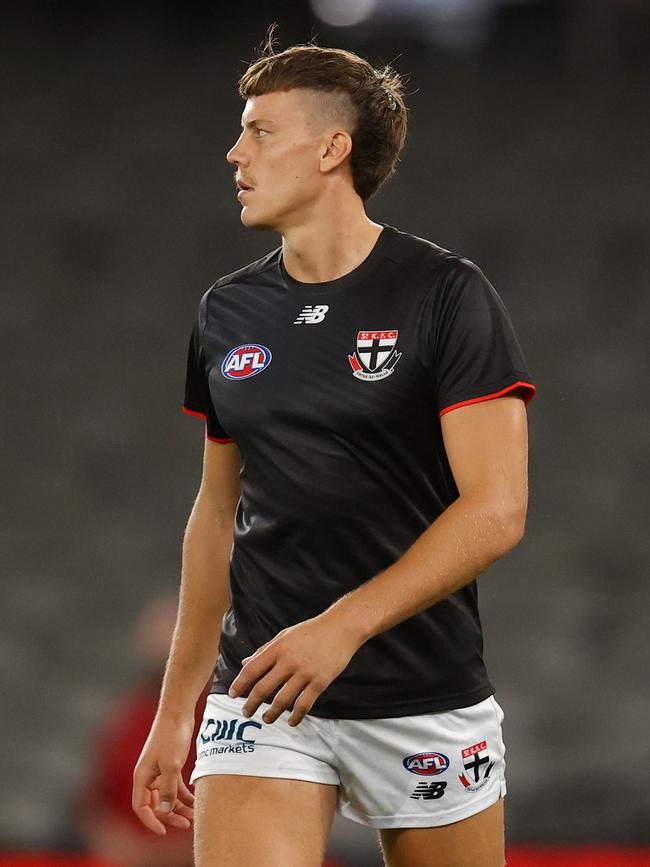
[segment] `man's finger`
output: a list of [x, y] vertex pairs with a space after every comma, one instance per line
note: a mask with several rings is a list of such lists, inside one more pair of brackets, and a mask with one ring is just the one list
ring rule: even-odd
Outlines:
[[229, 697], [235, 697], [247, 691], [248, 687], [257, 680], [274, 665], [275, 661], [274, 657], [270, 654], [264, 654], [257, 657], [253, 658], [243, 666], [239, 674], [232, 683], [228, 691]]
[[152, 809], [148, 806], [142, 806], [140, 807], [134, 808], [134, 811], [144, 826], [155, 833], [160, 836], [165, 836], [167, 832], [163, 823], [158, 819], [156, 817]]
[[295, 701], [293, 710], [288, 721], [289, 725], [298, 725], [309, 711], [322, 691], [315, 687], [312, 681]]
[[297, 698], [309, 682], [308, 678], [294, 675], [277, 693], [271, 705], [263, 714], [262, 719], [267, 723], [273, 723], [281, 714], [284, 710], [293, 706]]
[[161, 836], [166, 834], [166, 830], [160, 821], [155, 817], [152, 807], [152, 794], [151, 787], [159, 775], [159, 769], [155, 767], [148, 768], [136, 766], [133, 777], [134, 781], [132, 793], [132, 809], [146, 828]]
[[182, 816], [192, 822], [194, 818], [194, 809], [184, 804], [180, 801], [177, 801], [174, 811], [175, 814]]
[[168, 813], [162, 813], [158, 811], [155, 812], [156, 818], [158, 818], [164, 825], [184, 830], [191, 828], [191, 822], [189, 818], [181, 815], [175, 810]]
[[132, 797], [132, 807], [135, 813], [145, 827], [162, 837], [166, 834], [166, 830], [163, 824], [156, 817], [152, 808], [152, 792], [149, 787], [158, 776], [155, 772], [136, 768], [134, 775], [134, 783]]
[[193, 808], [184, 804], [177, 798], [173, 810], [169, 812], [163, 812], [160, 808], [160, 798], [158, 789], [154, 788], [151, 792], [151, 808], [156, 819], [160, 821], [163, 825], [183, 829], [188, 829], [193, 822], [194, 812]]
[[194, 795], [187, 786], [181, 776], [178, 783], [178, 791], [177, 795], [179, 800], [184, 804], [192, 808], [195, 799]]
[[[189, 821], [193, 821], [194, 811], [193, 806], [186, 805], [178, 797], [175, 803], [172, 813], [164, 813], [160, 811], [160, 800], [158, 790], [152, 790], [152, 808], [160, 820], [167, 824], [166, 817], [174, 815], [185, 816]], [[182, 782], [182, 777], [179, 781], [179, 789]]]
[[278, 666], [275, 666], [260, 680], [255, 685], [251, 691], [242, 709], [242, 714], [247, 717], [253, 715], [259, 707], [268, 697], [272, 693], [282, 684], [286, 682], [290, 677], [290, 673], [285, 670], [278, 670]]
[[242, 665], [246, 663], [250, 660], [256, 657], [271, 643], [272, 639], [259, 647], [252, 653], [246, 657], [241, 660]]
[[161, 773], [156, 785], [160, 802], [158, 808], [161, 813], [170, 813], [172, 812], [177, 800], [178, 783], [180, 776], [180, 769], [174, 766], [166, 768], [161, 768]]

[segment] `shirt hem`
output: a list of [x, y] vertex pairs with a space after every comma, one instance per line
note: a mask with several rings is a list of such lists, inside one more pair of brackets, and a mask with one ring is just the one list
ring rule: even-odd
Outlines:
[[[403, 717], [421, 714], [442, 712], [464, 708], [479, 703], [495, 693], [495, 689], [490, 682], [471, 692], [441, 697], [423, 698], [386, 705], [374, 705], [365, 708], [357, 705], [351, 714], [349, 705], [345, 706], [329, 703], [326, 709], [322, 710], [318, 708], [310, 710], [308, 715], [319, 718], [330, 719], [381, 719]], [[227, 694], [227, 690], [216, 688], [214, 684], [210, 694]]]

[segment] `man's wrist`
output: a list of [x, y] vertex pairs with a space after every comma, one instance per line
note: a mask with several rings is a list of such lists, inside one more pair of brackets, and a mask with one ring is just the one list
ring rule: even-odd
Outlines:
[[321, 615], [330, 620], [336, 630], [340, 632], [342, 639], [348, 641], [357, 648], [361, 647], [372, 635], [365, 618], [361, 612], [353, 591], [340, 598]]
[[184, 722], [189, 718], [193, 718], [195, 712], [196, 702], [192, 702], [185, 699], [173, 698], [167, 697], [163, 694], [160, 699], [156, 715], [157, 719], [164, 718], [164, 719], [180, 723]]

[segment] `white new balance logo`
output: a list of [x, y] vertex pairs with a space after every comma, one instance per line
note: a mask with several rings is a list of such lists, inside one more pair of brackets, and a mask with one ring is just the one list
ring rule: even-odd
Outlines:
[[327, 312], [329, 309], [329, 305], [305, 305], [293, 324], [316, 324], [323, 321]]

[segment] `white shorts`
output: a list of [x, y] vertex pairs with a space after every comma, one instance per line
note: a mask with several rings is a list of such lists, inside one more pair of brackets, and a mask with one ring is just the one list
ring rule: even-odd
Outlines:
[[308, 714], [296, 727], [288, 726], [289, 711], [284, 711], [273, 724], [264, 723], [261, 716], [270, 705], [264, 702], [250, 719], [240, 713], [246, 698], [211, 694], [207, 699], [202, 725], [197, 740], [197, 759], [190, 782], [209, 774], [231, 774], [301, 780], [338, 785], [338, 812], [345, 817], [372, 828], [431, 827], [450, 824], [484, 810], [506, 794], [504, 747], [501, 730], [503, 711], [492, 696], [472, 706], [450, 711], [401, 717], [357, 720], [319, 718]]

